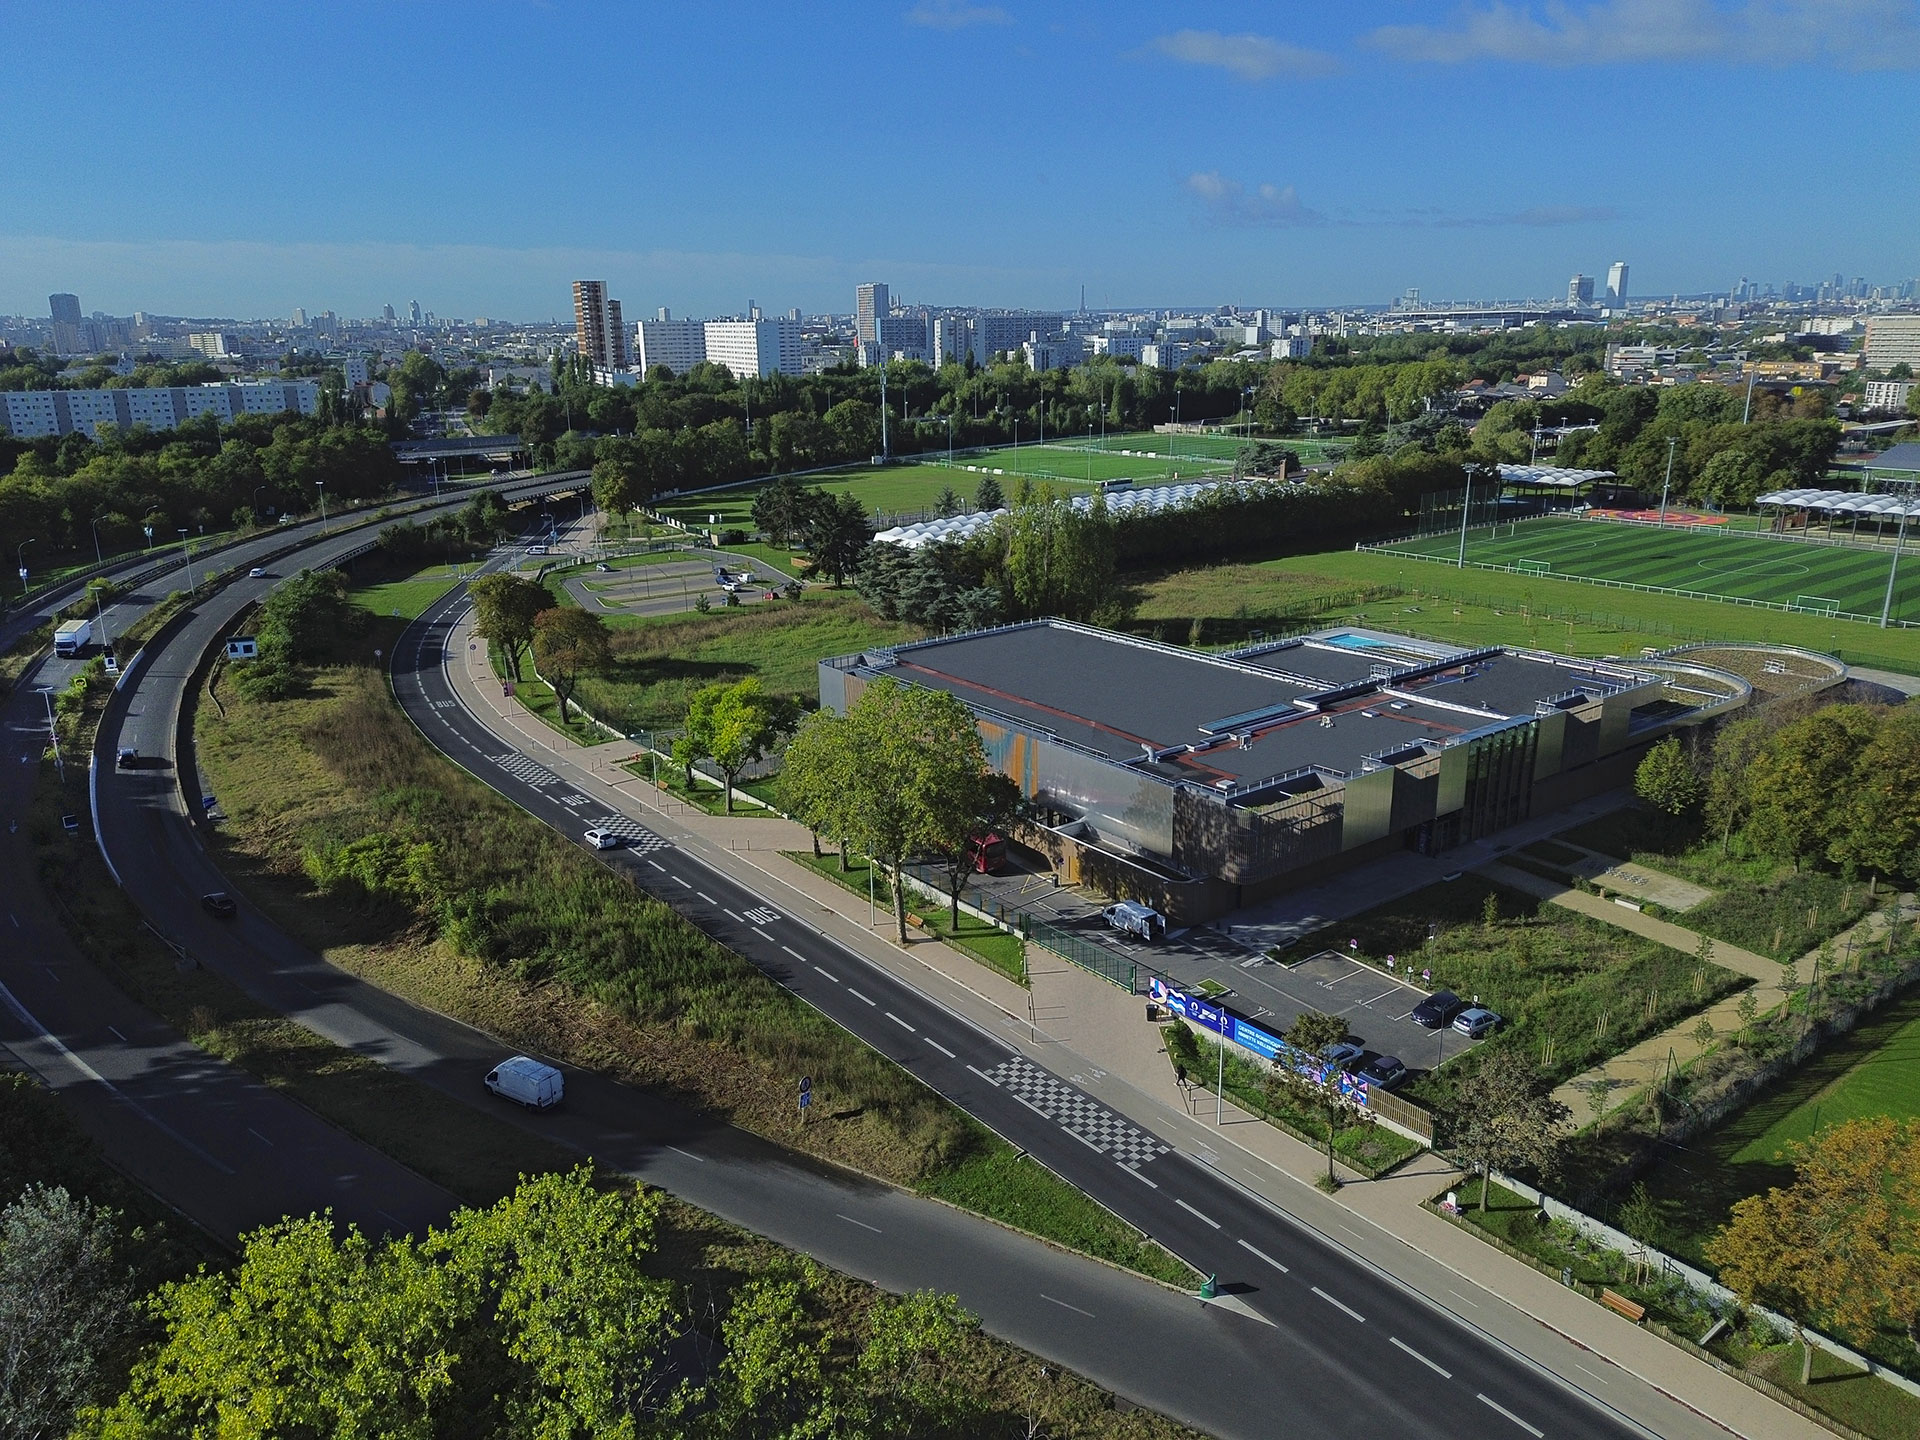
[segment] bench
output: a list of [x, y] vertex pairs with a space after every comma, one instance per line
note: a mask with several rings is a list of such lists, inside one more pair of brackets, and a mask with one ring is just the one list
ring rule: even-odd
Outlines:
[[1637, 1324], [1645, 1319], [1646, 1307], [1608, 1289], [1602, 1289], [1599, 1303]]

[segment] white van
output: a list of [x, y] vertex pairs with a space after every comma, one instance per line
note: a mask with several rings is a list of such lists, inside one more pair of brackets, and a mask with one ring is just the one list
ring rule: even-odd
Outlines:
[[1164, 916], [1147, 905], [1132, 901], [1122, 901], [1103, 910], [1100, 914], [1110, 927], [1150, 943], [1165, 936], [1167, 924]]
[[524, 1056], [515, 1056], [503, 1062], [487, 1074], [484, 1084], [490, 1093], [517, 1102], [530, 1109], [546, 1110], [558, 1105], [564, 1096], [564, 1079], [561, 1071]]

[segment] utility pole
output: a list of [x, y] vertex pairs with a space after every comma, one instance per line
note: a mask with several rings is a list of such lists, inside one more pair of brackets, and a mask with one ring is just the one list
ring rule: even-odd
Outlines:
[[882, 461], [890, 456], [889, 443], [887, 387], [888, 377], [888, 366], [884, 357], [880, 363], [881, 373]]
[[1677, 441], [1677, 436], [1669, 436], [1669, 451], [1658, 521], [1660, 527], [1664, 527]]

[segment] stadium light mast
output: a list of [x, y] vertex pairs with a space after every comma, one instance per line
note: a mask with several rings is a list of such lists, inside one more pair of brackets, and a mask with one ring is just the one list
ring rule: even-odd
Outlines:
[[1879, 624], [1882, 629], [1888, 628], [1891, 603], [1894, 593], [1897, 570], [1912, 502], [1908, 501], [1902, 508], [1895, 549], [1890, 565], [1889, 576]]
[[1469, 466], [1465, 471], [1467, 485], [1466, 487], [1459, 543], [1458, 568], [1464, 570], [1468, 523], [1470, 514], [1472, 481], [1474, 470]]
[[1677, 436], [1669, 436], [1669, 451], [1658, 521], [1659, 527], [1664, 527], [1676, 447], [1677, 447]]

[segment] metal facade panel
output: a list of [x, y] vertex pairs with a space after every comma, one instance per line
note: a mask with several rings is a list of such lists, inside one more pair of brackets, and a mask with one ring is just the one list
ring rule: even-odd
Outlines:
[[1344, 820], [1341, 845], [1343, 852], [1379, 839], [1390, 833], [1392, 827], [1395, 787], [1400, 774], [1394, 767], [1386, 766], [1349, 779], [1344, 786]]

